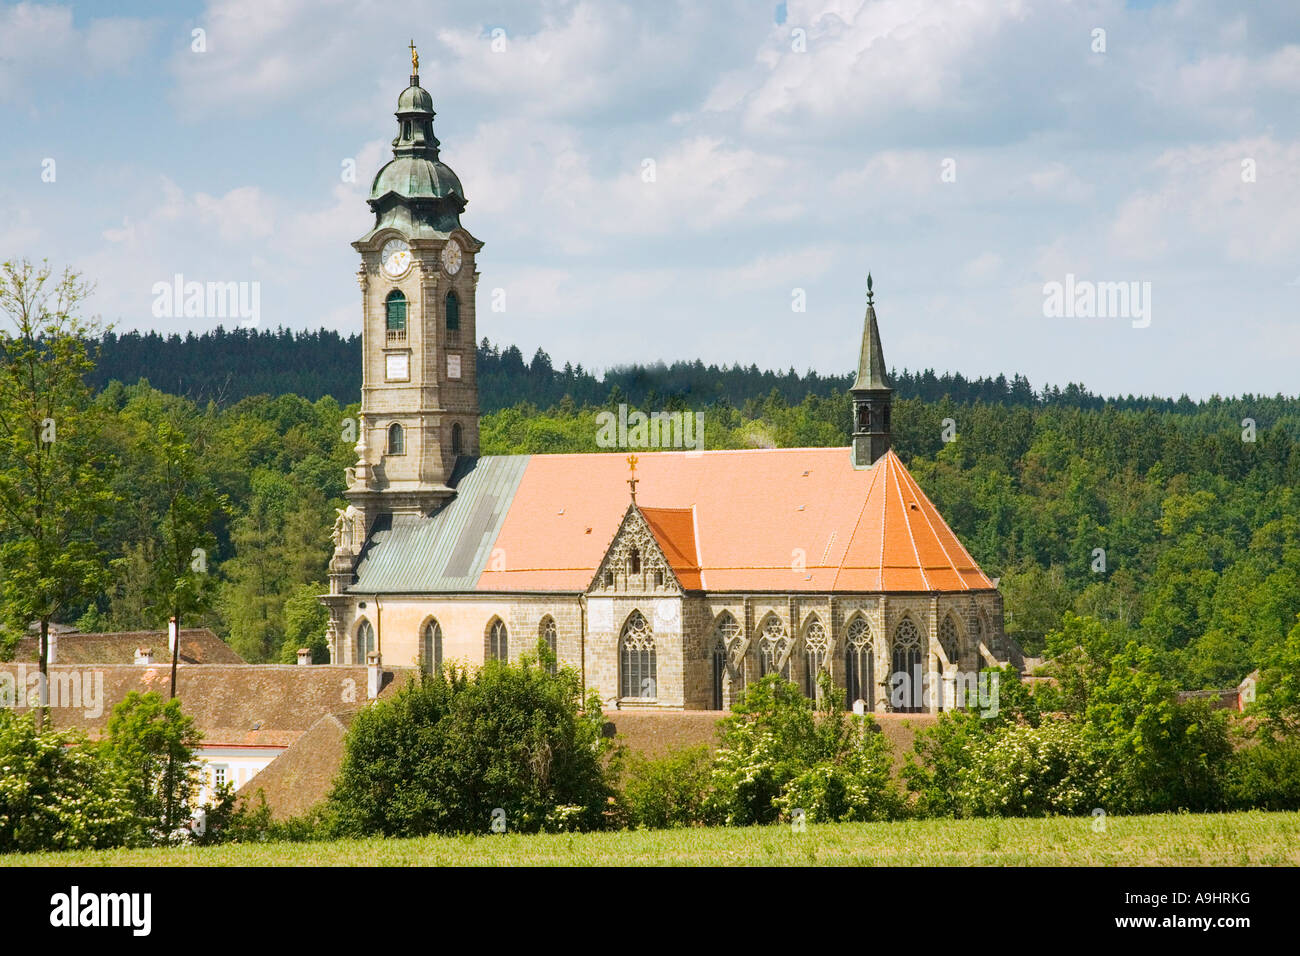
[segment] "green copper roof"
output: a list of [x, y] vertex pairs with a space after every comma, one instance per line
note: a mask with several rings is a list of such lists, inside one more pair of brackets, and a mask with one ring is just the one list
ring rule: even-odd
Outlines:
[[375, 175], [367, 202], [376, 215], [375, 224], [368, 236], [383, 228], [402, 228], [413, 238], [429, 235], [443, 237], [459, 225], [459, 216], [466, 206], [463, 186], [457, 176], [439, 157], [440, 144], [433, 132], [434, 113], [431, 95], [419, 85], [419, 75], [412, 73], [408, 87], [400, 94], [396, 116], [398, 120], [398, 136], [392, 141], [394, 157]]
[[350, 593], [379, 594], [473, 591], [490, 557], [491, 552], [528, 463], [529, 455], [461, 458], [450, 483], [457, 495], [432, 516], [388, 516], [377, 519], [356, 569], [357, 581], [347, 589]]
[[887, 374], [873, 302], [872, 280], [869, 274], [868, 279], [868, 302], [864, 325], [857, 376], [851, 388], [855, 391], [862, 390], [893, 390]]

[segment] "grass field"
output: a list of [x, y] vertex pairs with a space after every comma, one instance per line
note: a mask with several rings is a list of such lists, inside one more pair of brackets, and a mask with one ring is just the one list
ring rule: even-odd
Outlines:
[[0, 865], [77, 866], [182, 866], [523, 865], [552, 866], [585, 865], [1076, 865], [1107, 866], [1146, 865], [1300, 865], [1300, 813], [1249, 813], [1213, 815], [1178, 815], [1107, 818], [1105, 832], [1094, 832], [1091, 818], [975, 820], [813, 825], [797, 834], [787, 826], [543, 835], [502, 835], [294, 844], [251, 844], [222, 847], [78, 852], [0, 857]]

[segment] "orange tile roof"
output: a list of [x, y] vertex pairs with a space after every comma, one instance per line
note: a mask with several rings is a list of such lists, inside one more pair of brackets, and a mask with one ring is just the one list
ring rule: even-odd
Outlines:
[[[715, 591], [958, 591], [993, 587], [891, 450], [871, 469], [854, 470], [846, 447], [689, 452], [638, 453], [638, 504], [685, 588]], [[627, 463], [621, 454], [531, 455], [492, 548], [495, 559], [478, 578], [478, 591], [585, 591], [628, 509]]]

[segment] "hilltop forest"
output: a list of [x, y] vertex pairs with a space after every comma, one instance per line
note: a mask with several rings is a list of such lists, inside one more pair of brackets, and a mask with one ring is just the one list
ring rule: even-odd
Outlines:
[[[1153, 648], [1166, 675], [1188, 689], [1233, 686], [1253, 668], [1278, 660], [1288, 634], [1300, 642], [1300, 398], [1100, 398], [1080, 386], [1036, 389], [1024, 377], [986, 379], [895, 371], [894, 448], [1005, 597], [1008, 630], [1033, 655], [1069, 611], [1098, 619], [1113, 633]], [[209, 624], [250, 660], [288, 660], [299, 645], [319, 646], [325, 618], [313, 596], [323, 591], [331, 523], [354, 452], [343, 436], [359, 394], [360, 342], [331, 333], [218, 332], [197, 336], [105, 335], [92, 351], [93, 408], [112, 453], [111, 490], [119, 504], [97, 517], [94, 535], [109, 557], [110, 580], [99, 599], [68, 609], [62, 617], [87, 629], [158, 628], [168, 616], [144, 582], [169, 543], [163, 525], [169, 506], [147, 458], [131, 453], [160, 418], [172, 423], [193, 451], [195, 475], [222, 504], [209, 527], [211, 600], [195, 621]], [[700, 362], [612, 368], [599, 375], [568, 364], [559, 369], [540, 350], [528, 363], [512, 345], [501, 349], [485, 341], [479, 349], [484, 454], [598, 451], [596, 413], [624, 402], [647, 411], [685, 409], [703, 412], [706, 448], [846, 445], [849, 425], [848, 377], [705, 366]]]

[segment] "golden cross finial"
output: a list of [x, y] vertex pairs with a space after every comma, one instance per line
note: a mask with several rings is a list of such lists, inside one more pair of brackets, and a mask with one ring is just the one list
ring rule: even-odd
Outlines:
[[631, 476], [628, 480], [631, 492], [631, 499], [634, 504], [636, 500], [636, 487], [638, 480], [635, 476], [636, 466], [638, 462], [636, 454], [630, 454], [626, 459], [629, 465]]
[[414, 44], [413, 37], [409, 45], [411, 51], [412, 71], [413, 74], [418, 74], [419, 70], [419, 59], [415, 44]]

